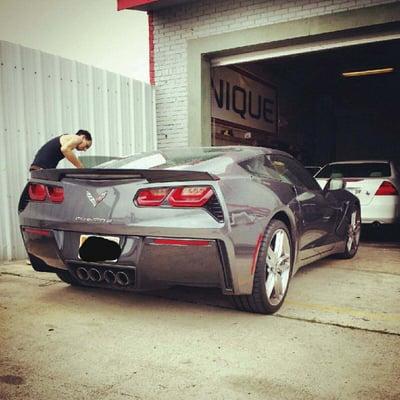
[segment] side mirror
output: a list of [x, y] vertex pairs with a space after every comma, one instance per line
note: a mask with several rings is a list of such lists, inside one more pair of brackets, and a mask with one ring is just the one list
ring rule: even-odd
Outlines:
[[323, 190], [324, 194], [325, 193], [332, 190], [336, 190], [343, 189], [346, 187], [346, 183], [343, 179], [339, 178], [330, 178], [327, 182]]

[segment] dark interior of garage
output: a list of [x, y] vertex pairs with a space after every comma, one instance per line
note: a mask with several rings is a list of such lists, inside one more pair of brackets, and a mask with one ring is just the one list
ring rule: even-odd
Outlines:
[[[321, 165], [333, 161], [363, 159], [391, 159], [400, 161], [400, 111], [399, 107], [400, 79], [400, 40], [395, 40], [370, 44], [345, 47], [242, 64], [236, 66], [276, 86], [278, 95], [277, 131], [273, 133], [254, 132], [252, 140], [238, 139], [222, 144], [248, 144], [279, 148], [290, 152], [306, 165]], [[341, 73], [348, 72], [382, 69], [389, 68], [388, 73], [379, 73], [368, 75], [345, 77]]]

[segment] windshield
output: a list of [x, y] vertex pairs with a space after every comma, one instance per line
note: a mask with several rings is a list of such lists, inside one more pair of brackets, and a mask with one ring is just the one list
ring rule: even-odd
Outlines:
[[315, 178], [353, 178], [384, 177], [388, 177], [391, 175], [390, 164], [387, 162], [367, 162], [365, 163], [347, 163], [329, 164], [322, 168], [320, 172], [316, 174]]

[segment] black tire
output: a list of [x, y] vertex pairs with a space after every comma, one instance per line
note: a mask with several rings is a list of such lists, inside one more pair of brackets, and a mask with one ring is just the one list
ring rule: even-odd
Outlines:
[[[288, 228], [281, 220], [272, 220], [266, 229], [264, 236], [262, 240], [257, 259], [254, 277], [252, 295], [240, 295], [232, 297], [235, 307], [242, 311], [264, 314], [272, 314], [278, 311], [282, 305], [286, 296], [292, 272], [293, 257], [291, 236]], [[283, 293], [276, 301], [272, 301], [267, 294], [266, 285], [269, 273], [267, 270], [267, 251], [269, 247], [273, 245], [272, 241], [279, 230], [283, 230], [287, 235], [290, 251], [286, 265], [286, 271], [288, 271], [288, 276], [286, 286]], [[275, 285], [273, 290], [275, 292]]]
[[77, 279], [73, 276], [71, 275], [69, 271], [63, 271], [59, 270], [61, 271], [56, 272], [56, 274], [59, 278], [62, 281], [73, 286], [81, 286], [81, 285]]
[[[341, 253], [337, 254], [338, 258], [345, 259], [349, 259], [353, 258], [356, 254], [358, 250], [360, 238], [361, 230], [361, 214], [360, 207], [355, 203], [346, 217], [347, 221], [347, 226], [345, 238], [345, 250]], [[355, 225], [353, 219], [352, 221], [352, 216], [355, 215]], [[348, 245], [350, 240], [352, 240], [351, 246]]]

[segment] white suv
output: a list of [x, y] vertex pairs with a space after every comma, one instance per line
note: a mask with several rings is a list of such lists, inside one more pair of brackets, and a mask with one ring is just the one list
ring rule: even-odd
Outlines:
[[400, 222], [400, 174], [399, 167], [390, 161], [378, 160], [359, 160], [357, 161], [347, 161], [330, 163], [324, 166], [315, 176], [315, 177], [322, 189], [330, 178], [342, 178], [346, 183], [346, 189], [359, 198], [361, 206], [361, 213], [362, 223], [389, 224]]

